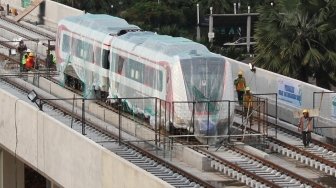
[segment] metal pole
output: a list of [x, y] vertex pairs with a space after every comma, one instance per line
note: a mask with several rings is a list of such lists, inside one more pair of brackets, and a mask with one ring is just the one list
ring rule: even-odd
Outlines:
[[213, 30], [213, 17], [212, 13], [213, 7], [210, 7], [210, 11], [209, 22], [209, 32], [208, 34], [209, 42], [213, 42], [214, 35]]
[[155, 117], [155, 146], [157, 146], [157, 98], [155, 98], [155, 115], [154, 113]]
[[73, 121], [74, 117], [73, 119], [74, 109], [75, 97], [75, 93], [73, 96], [73, 101], [72, 110], [72, 114], [71, 118], [72, 116], [71, 121], [71, 128], [73, 128]]
[[276, 105], [275, 103], [276, 109], [276, 119], [275, 119], [276, 133], [275, 138], [277, 138], [277, 134], [278, 120], [278, 99], [277, 95], [278, 95], [276, 92], [275, 96], [276, 94], [276, 101], [275, 99]]
[[195, 125], [194, 127], [195, 123], [195, 103], [197, 102], [193, 101], [193, 105], [192, 118], [192, 124], [193, 130], [192, 134], [194, 134], [195, 130]]
[[85, 130], [85, 100], [83, 97], [82, 102], [82, 134], [85, 135], [86, 135]]
[[196, 40], [199, 41], [200, 41], [201, 36], [200, 35], [200, 29], [199, 22], [200, 24], [199, 13], [199, 5], [197, 2], [197, 31]]
[[246, 37], [247, 41], [246, 41], [247, 43], [247, 53], [251, 52], [250, 51], [250, 44], [251, 30], [251, 16], [249, 16], [251, 15], [247, 16], [247, 37], [246, 35], [247, 39]]
[[231, 123], [230, 114], [230, 107], [231, 103], [230, 105], [231, 101], [228, 101], [228, 142], [230, 142], [230, 133], [231, 135], [230, 127]]
[[172, 116], [172, 125], [174, 122], [174, 108], [175, 110], [174, 105], [176, 103], [172, 102], [171, 110]]
[[199, 4], [197, 2], [197, 24], [198, 26], [200, 21], [199, 16], [200, 18], [199, 9]]
[[167, 119], [166, 121], [167, 117], [167, 101], [165, 101], [165, 109], [164, 107], [165, 111], [164, 124], [164, 130], [166, 133], [166, 125]]
[[161, 140], [160, 135], [160, 131], [162, 127], [162, 120], [161, 116], [162, 118], [161, 113], [162, 108], [161, 103], [161, 101], [163, 100], [159, 99], [159, 110], [160, 108], [159, 115], [159, 128], [158, 132], [159, 136], [158, 135], [159, 139], [159, 143]]
[[[209, 117], [210, 111], [209, 113], [210, 108], [209, 105], [210, 107], [209, 102], [206, 103], [208, 104], [207, 107], [208, 114], [207, 117], [207, 136], [209, 136]], [[208, 144], [208, 137], [207, 139], [207, 146]]]
[[258, 132], [260, 132], [260, 121], [261, 115], [260, 110], [261, 112], [261, 105], [260, 107], [261, 101], [261, 100], [258, 96], [257, 98], [257, 103], [258, 109], [257, 113], [258, 117]]
[[[315, 109], [315, 96], [316, 92], [313, 92], [313, 109]], [[315, 127], [315, 117], [313, 120], [313, 131]]]
[[118, 109], [119, 119], [119, 127], [118, 134], [119, 134], [118, 141], [120, 146], [121, 144], [121, 122], [122, 124], [121, 120], [122, 122], [121, 117], [121, 110], [122, 104], [121, 103], [121, 99], [119, 99]]

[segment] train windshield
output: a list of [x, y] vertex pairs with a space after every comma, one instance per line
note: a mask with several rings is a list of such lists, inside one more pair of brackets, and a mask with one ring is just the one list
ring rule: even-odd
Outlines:
[[[224, 82], [223, 84], [224, 70], [224, 60], [220, 58], [194, 58], [190, 59], [181, 60], [181, 65], [185, 83], [188, 101], [211, 101], [222, 100]], [[200, 107], [196, 107], [196, 111], [204, 111]]]

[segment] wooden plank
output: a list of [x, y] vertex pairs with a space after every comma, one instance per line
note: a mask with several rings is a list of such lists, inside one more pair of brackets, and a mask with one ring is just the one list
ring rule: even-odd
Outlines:
[[13, 19], [17, 22], [21, 20], [21, 19], [32, 11], [43, 2], [46, 0], [36, 0], [34, 1], [33, 1], [29, 7], [28, 7], [22, 12]]

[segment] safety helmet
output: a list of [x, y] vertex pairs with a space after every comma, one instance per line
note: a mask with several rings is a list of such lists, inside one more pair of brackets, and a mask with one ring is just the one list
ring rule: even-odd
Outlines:
[[33, 52], [29, 49], [27, 49], [26, 52], [28, 53]]
[[29, 57], [34, 57], [34, 55], [31, 51], [29, 54]]
[[308, 110], [306, 109], [304, 109], [302, 113], [308, 113]]
[[239, 70], [238, 75], [243, 75], [243, 73], [244, 72], [240, 71]]
[[250, 91], [250, 89], [251, 88], [247, 87], [246, 86], [245, 91]]

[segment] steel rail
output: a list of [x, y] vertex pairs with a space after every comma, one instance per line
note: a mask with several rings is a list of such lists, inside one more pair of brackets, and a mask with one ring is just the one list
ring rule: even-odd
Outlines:
[[267, 186], [274, 188], [278, 188], [282, 187], [278, 185], [254, 173], [242, 168], [235, 164], [227, 160], [222, 158], [219, 156], [204, 149], [197, 147], [193, 147], [194, 150], [204, 154], [210, 158], [211, 158], [214, 160], [218, 161], [231, 168], [254, 179], [259, 182], [264, 184]]
[[231, 147], [231, 149], [243, 155], [253, 159], [254, 160], [258, 161], [266, 165], [276, 169], [280, 171], [285, 174], [287, 174], [293, 178], [294, 178], [300, 181], [300, 182], [308, 184], [314, 187], [315, 188], [321, 188], [325, 187], [311, 180], [293, 172], [276, 164], [272, 162], [255, 155], [251, 153], [249, 153], [239, 148], [235, 147]]
[[329, 166], [333, 168], [336, 168], [336, 163], [333, 162], [325, 159], [325, 158], [319, 156], [310, 152], [300, 149], [297, 147], [293, 146], [289, 144], [279, 140], [272, 137], [268, 137], [268, 140], [286, 148], [296, 152], [312, 159], [320, 162]]
[[17, 31], [6, 26], [2, 25], [0, 25], [0, 29], [1, 28], [10, 32], [18, 35], [27, 39], [31, 41], [38, 42], [39, 40], [40, 39], [34, 38], [32, 37], [22, 33], [22, 32]]
[[31, 27], [29, 27], [25, 25], [18, 22], [15, 22], [14, 20], [4, 17], [0, 17], [0, 19], [1, 19], [12, 24], [25, 29], [35, 33], [44, 37], [48, 38], [50, 40], [55, 40], [55, 37], [50, 35], [46, 33], [44, 33], [35, 29]]
[[[302, 137], [300, 133], [297, 132], [286, 128], [278, 125], [273, 124], [275, 123], [268, 122], [263, 119], [258, 119], [258, 123], [260, 121], [262, 123], [267, 123], [269, 128], [271, 126], [275, 127], [277, 126], [278, 130], [279, 128], [281, 132], [282, 131], [292, 135], [293, 136], [298, 137], [296, 138], [300, 138]], [[336, 153], [336, 146], [334, 146], [332, 145], [321, 141], [313, 138], [311, 138], [312, 143], [319, 146], [320, 147], [322, 147], [328, 150]], [[258, 132], [256, 130], [252, 129], [252, 131]], [[236, 110], [240, 112], [237, 108]], [[249, 127], [248, 129], [250, 130]], [[279, 135], [279, 130], [278, 133]]]

